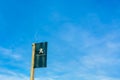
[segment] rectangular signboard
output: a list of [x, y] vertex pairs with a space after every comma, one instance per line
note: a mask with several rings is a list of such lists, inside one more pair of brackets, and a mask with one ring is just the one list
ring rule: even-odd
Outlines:
[[41, 67], [47, 67], [47, 42], [42, 42], [40, 43], [35, 43], [35, 51], [34, 64], [34, 68], [41, 68], [39, 67], [43, 68]]

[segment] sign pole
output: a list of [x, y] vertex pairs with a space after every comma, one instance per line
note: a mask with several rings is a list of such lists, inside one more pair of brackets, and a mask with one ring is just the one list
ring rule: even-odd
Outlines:
[[33, 43], [32, 46], [32, 58], [31, 71], [30, 76], [30, 80], [34, 80], [34, 62], [35, 58], [34, 60], [35, 56], [35, 43]]

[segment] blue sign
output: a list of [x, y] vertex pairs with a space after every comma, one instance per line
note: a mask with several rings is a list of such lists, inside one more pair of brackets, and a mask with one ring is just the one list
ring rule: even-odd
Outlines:
[[35, 57], [34, 60], [35, 58], [34, 62], [35, 60], [34, 64], [34, 68], [47, 67], [47, 42], [42, 42], [40, 43], [35, 43]]

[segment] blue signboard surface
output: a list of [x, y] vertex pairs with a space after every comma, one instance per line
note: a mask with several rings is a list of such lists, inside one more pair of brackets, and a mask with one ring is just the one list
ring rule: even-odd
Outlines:
[[34, 62], [35, 60], [34, 67], [35, 68], [41, 68], [39, 67], [43, 68], [41, 67], [47, 67], [47, 42], [42, 42], [40, 43], [35, 43], [35, 56], [34, 60], [35, 58]]

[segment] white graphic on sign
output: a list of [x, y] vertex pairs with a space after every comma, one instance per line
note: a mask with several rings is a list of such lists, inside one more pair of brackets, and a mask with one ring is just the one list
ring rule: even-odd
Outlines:
[[39, 50], [39, 54], [43, 54], [43, 49], [41, 47]]

